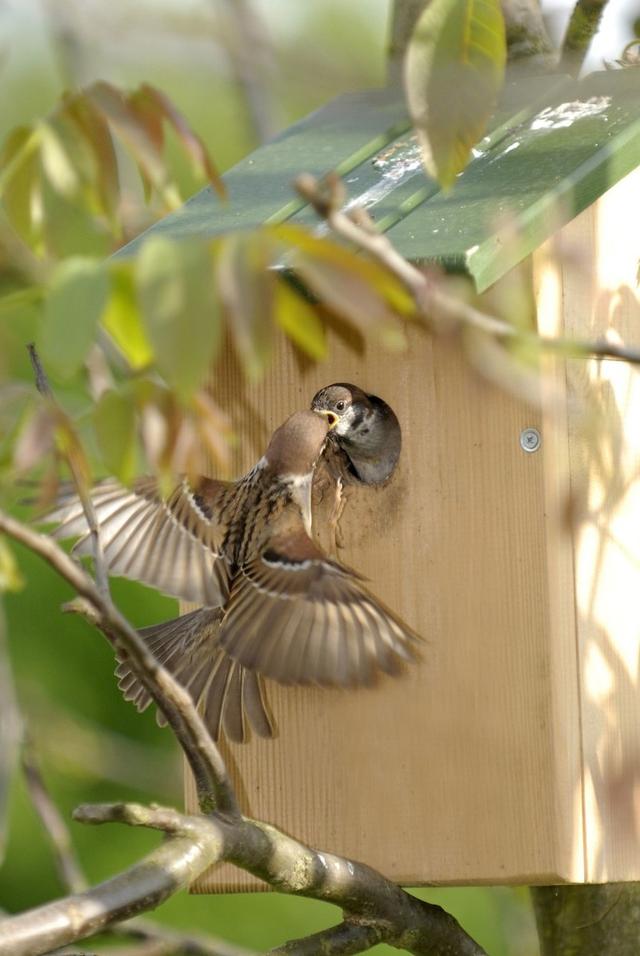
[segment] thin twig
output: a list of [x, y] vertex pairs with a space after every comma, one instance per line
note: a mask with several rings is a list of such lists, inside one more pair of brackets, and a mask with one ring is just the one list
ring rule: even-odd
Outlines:
[[348, 956], [366, 951], [379, 943], [383, 942], [384, 937], [377, 924], [345, 921], [340, 924], [304, 938], [290, 941], [270, 951], [268, 956], [316, 956], [321, 953], [325, 956]]
[[239, 806], [224, 763], [188, 693], [156, 659], [138, 633], [120, 613], [110, 599], [101, 594], [94, 581], [50, 538], [35, 531], [0, 511], [0, 530], [24, 545], [44, 559], [69, 583], [87, 603], [77, 603], [75, 609], [92, 621], [118, 650], [124, 653], [142, 682], [164, 714], [183, 748], [195, 777], [201, 808], [205, 812], [215, 809], [232, 817], [240, 817]]
[[29, 796], [44, 828], [52, 848], [56, 868], [65, 889], [73, 894], [80, 893], [86, 889], [88, 884], [74, 850], [69, 831], [47, 788], [34, 752], [33, 742], [27, 737], [22, 752], [22, 766]]
[[449, 329], [465, 325], [501, 340], [516, 340], [548, 352], [559, 353], [569, 358], [588, 358], [621, 360], [631, 364], [640, 364], [640, 349], [617, 345], [606, 341], [588, 341], [542, 336], [515, 326], [501, 319], [483, 312], [444, 291], [439, 283], [414, 266], [398, 252], [386, 236], [378, 232], [369, 216], [363, 209], [351, 208], [347, 214], [331, 199], [335, 180], [332, 176], [321, 182], [308, 173], [296, 178], [295, 185], [297, 190], [314, 208], [336, 234], [369, 254], [388, 269], [403, 283], [414, 298], [419, 319], [431, 327], [440, 325]]
[[272, 138], [278, 130], [274, 99], [270, 92], [270, 75], [273, 70], [273, 54], [266, 37], [266, 26], [259, 12], [249, 0], [225, 0], [225, 5], [233, 30], [233, 36], [228, 48], [234, 68], [236, 80], [243, 93], [252, 126], [258, 142], [263, 143]]
[[89, 489], [84, 458], [77, 438], [68, 417], [57, 401], [52, 390], [34, 343], [30, 343], [27, 347], [35, 377], [36, 387], [50, 407], [58, 424], [65, 432], [70, 441], [65, 443], [65, 455], [86, 519], [92, 544], [96, 581], [99, 590], [104, 598], [109, 599], [109, 581], [100, 537], [99, 524]]
[[[224, 941], [198, 934], [177, 931], [140, 916], [110, 929], [111, 934], [115, 932], [120, 936], [128, 936], [149, 945], [149, 952], [173, 954], [178, 953], [182, 956], [253, 956], [246, 949]], [[110, 947], [104, 956], [125, 956], [125, 947]], [[130, 956], [144, 956], [145, 948], [138, 943], [135, 948], [129, 947]]]
[[0, 863], [3, 860], [7, 837], [11, 786], [17, 766], [20, 741], [23, 734], [23, 723], [17, 702], [7, 643], [5, 614], [3, 605], [0, 601]]

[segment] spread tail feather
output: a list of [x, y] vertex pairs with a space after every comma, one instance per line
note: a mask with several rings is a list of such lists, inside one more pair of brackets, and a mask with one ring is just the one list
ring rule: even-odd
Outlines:
[[[219, 631], [222, 612], [218, 609], [202, 608], [166, 622], [140, 629], [139, 633], [159, 662], [188, 690], [202, 715], [214, 740], [219, 740], [223, 729], [228, 739], [234, 742], [244, 742], [248, 736], [248, 723], [260, 737], [274, 737], [274, 728], [267, 704], [263, 680], [260, 675], [248, 670], [229, 656], [219, 643]], [[152, 698], [125, 661], [119, 661], [115, 671], [124, 698], [133, 702], [139, 711], [145, 710], [152, 702]], [[158, 710], [157, 722], [162, 726], [166, 721]]]

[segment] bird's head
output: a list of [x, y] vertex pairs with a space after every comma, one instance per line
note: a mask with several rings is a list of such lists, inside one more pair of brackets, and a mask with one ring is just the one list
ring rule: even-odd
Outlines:
[[311, 404], [312, 410], [320, 414], [334, 417], [333, 430], [336, 435], [346, 437], [359, 425], [370, 410], [370, 402], [366, 393], [355, 385], [344, 383], [336, 383], [320, 389], [314, 397]]
[[264, 456], [268, 466], [282, 476], [305, 476], [311, 473], [321, 453], [329, 431], [337, 424], [337, 418], [330, 410], [316, 411], [309, 410], [293, 413], [274, 433]]

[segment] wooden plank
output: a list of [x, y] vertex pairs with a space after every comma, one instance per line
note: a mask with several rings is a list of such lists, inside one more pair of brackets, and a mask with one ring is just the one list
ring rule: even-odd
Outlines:
[[[567, 761], [558, 760], [554, 688], [549, 663], [550, 640], [548, 543], [544, 517], [545, 449], [531, 456], [520, 449], [519, 436], [525, 426], [543, 427], [539, 414], [477, 378], [454, 348], [413, 329], [408, 354], [395, 357], [370, 346], [358, 353], [336, 334], [330, 344], [330, 362], [313, 368], [298, 360], [290, 346], [283, 344], [262, 385], [248, 388], [231, 360], [215, 376], [214, 393], [234, 417], [243, 439], [235, 460], [239, 473], [259, 456], [271, 429], [296, 408], [305, 407], [318, 387], [335, 380], [355, 381], [390, 401], [403, 426], [404, 448], [398, 472], [386, 489], [360, 489], [349, 498], [342, 526], [346, 545], [342, 558], [368, 576], [374, 592], [402, 614], [427, 639], [423, 660], [400, 680], [383, 680], [375, 690], [347, 693], [271, 686], [270, 694], [281, 735], [274, 742], [257, 741], [231, 750], [247, 813], [269, 820], [312, 844], [366, 861], [400, 883], [549, 882], [574, 879], [571, 854], [571, 816], [557, 800], [574, 782], [575, 754]], [[256, 882], [230, 868], [201, 879], [196, 890], [245, 889]], [[187, 805], [195, 807], [191, 788]]]
[[[596, 882], [640, 879], [640, 830], [638, 822], [640, 783], [640, 732], [638, 678], [640, 630], [636, 605], [640, 567], [640, 380], [637, 369], [620, 362], [569, 363], [568, 380], [573, 411], [568, 430], [572, 490], [579, 519], [575, 540], [575, 568], [583, 759], [584, 819], [587, 880]], [[561, 262], [565, 328], [567, 335], [602, 337], [640, 347], [640, 302], [637, 279], [640, 250], [640, 168], [603, 196], [598, 203], [563, 230]], [[581, 416], [579, 402], [591, 393], [595, 398], [591, 410]]]
[[[551, 725], [538, 728], [538, 733], [548, 734], [553, 753], [554, 772], [550, 784], [555, 789], [556, 817], [555, 847], [563, 868], [572, 882], [584, 882], [586, 875], [584, 824], [583, 761], [575, 595], [574, 556], [572, 529], [567, 519], [571, 489], [568, 428], [569, 416], [566, 362], [556, 356], [549, 356], [544, 361], [541, 382], [544, 460], [544, 523], [546, 539], [548, 587], [547, 595], [549, 620], [547, 659], [550, 681]], [[532, 258], [538, 329], [541, 335], [559, 336], [564, 334], [564, 292], [561, 263], [563, 230], [540, 247]], [[590, 208], [579, 217], [581, 221], [590, 220], [593, 212]]]

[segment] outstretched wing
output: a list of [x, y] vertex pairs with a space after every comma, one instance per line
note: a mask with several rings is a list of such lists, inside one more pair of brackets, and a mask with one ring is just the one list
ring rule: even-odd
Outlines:
[[395, 674], [402, 660], [412, 660], [421, 639], [391, 611], [369, 593], [356, 573], [333, 561], [300, 528], [272, 539], [268, 547], [260, 556], [243, 567], [235, 579], [220, 631], [220, 643], [227, 653], [245, 667], [285, 684], [306, 684], [353, 686], [371, 684], [379, 671]]
[[[203, 477], [192, 486], [185, 478], [165, 501], [161, 496], [155, 478], [141, 478], [129, 490], [112, 478], [98, 484], [91, 493], [100, 531], [100, 538], [107, 568], [110, 574], [134, 579], [180, 599], [214, 607], [223, 605], [229, 590], [227, 566], [219, 548], [224, 530], [217, 519], [220, 502], [232, 485]], [[79, 538], [74, 548], [76, 555], [92, 554], [92, 543], [82, 505], [75, 491], [69, 490], [61, 495], [57, 505], [43, 520], [48, 523], [57, 523], [52, 535], [58, 539]]]

